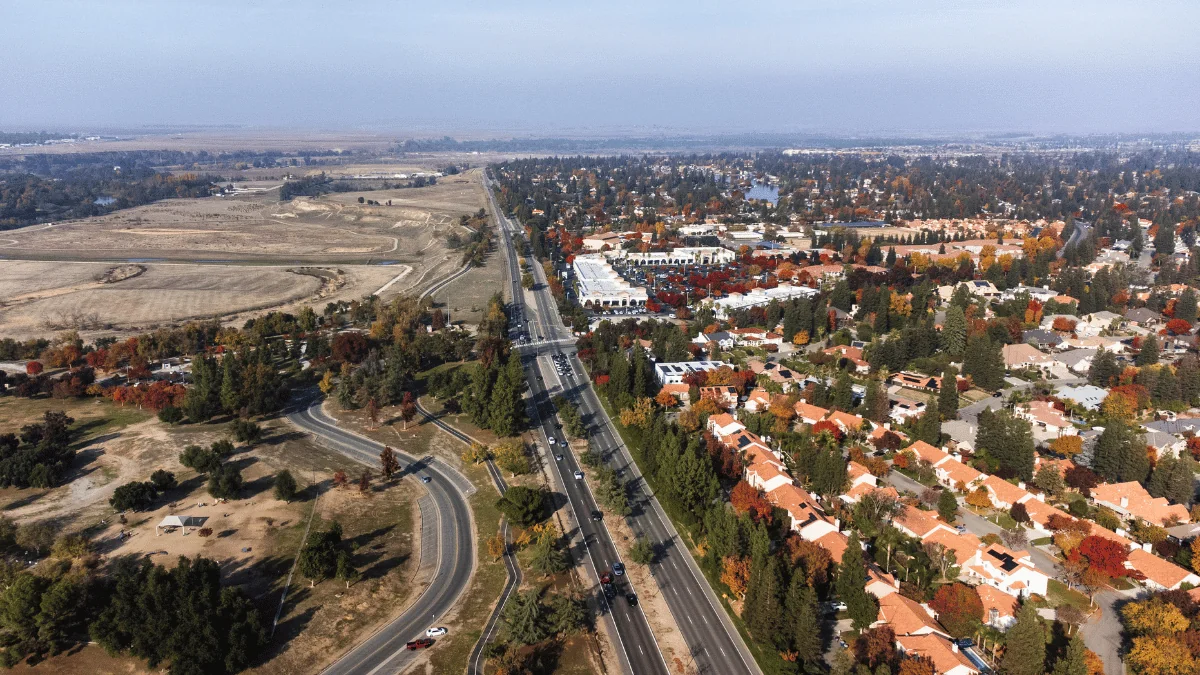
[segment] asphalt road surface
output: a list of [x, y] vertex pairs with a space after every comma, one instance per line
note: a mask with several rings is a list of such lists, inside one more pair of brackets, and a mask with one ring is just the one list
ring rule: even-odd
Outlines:
[[[417, 458], [397, 451], [401, 466], [401, 478], [415, 482], [420, 477], [429, 477], [431, 482], [422, 485], [430, 493], [437, 519], [437, 535], [433, 541], [421, 541], [422, 547], [431, 546], [437, 549], [437, 565], [430, 584], [405, 612], [352, 649], [323, 671], [327, 675], [390, 675], [403, 671], [418, 653], [406, 650], [406, 643], [423, 636], [427, 628], [439, 625], [438, 621], [456, 602], [469, 583], [475, 564], [474, 533], [466, 497], [473, 489], [469, 481], [451, 468], [432, 458]], [[383, 445], [341, 429], [322, 411], [320, 397], [312, 397], [287, 414], [289, 421], [315, 436], [318, 442], [363, 465], [377, 468]]]
[[[536, 282], [533, 306], [524, 302], [514, 255], [509, 256], [512, 297], [518, 302], [514, 329], [552, 342], [536, 351], [565, 356], [569, 367], [565, 375], [543, 373], [536, 353], [526, 357], [526, 367], [535, 375], [529, 379], [540, 412], [543, 434], [558, 431], [550, 426], [548, 397], [561, 394], [574, 401], [589, 431], [593, 448], [607, 465], [615, 469], [630, 485], [631, 526], [636, 536], [648, 538], [657, 552], [651, 571], [692, 655], [688, 666], [705, 675], [762, 674], [756, 662], [672, 524], [655, 499], [600, 404], [572, 345], [564, 339], [572, 335], [562, 324], [540, 265], [531, 265]], [[578, 516], [593, 563], [599, 568], [616, 559], [606, 528], [600, 527], [590, 533], [586, 512], [595, 504], [585, 485], [574, 480], [575, 458], [567, 451], [556, 464]], [[624, 650], [635, 673], [667, 672], [660, 656], [642, 658], [645, 653], [657, 647], [639, 612], [624, 615], [619, 608], [622, 599], [618, 596], [613, 613]], [[512, 248], [509, 230], [518, 231], [492, 203], [500, 220], [505, 246]], [[545, 392], [539, 377], [557, 379], [561, 391]]]

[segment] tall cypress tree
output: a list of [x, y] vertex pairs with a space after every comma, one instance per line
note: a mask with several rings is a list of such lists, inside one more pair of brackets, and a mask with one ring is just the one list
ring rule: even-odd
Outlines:
[[803, 573], [798, 570], [793, 573], [784, 607], [785, 624], [782, 630], [785, 639], [789, 641], [791, 649], [796, 652], [800, 661], [806, 664], [815, 664], [821, 657], [821, 628], [815, 591], [806, 585]]
[[1110, 419], [1107, 423], [1104, 431], [1097, 440], [1092, 468], [1109, 482], [1113, 483], [1144, 480], [1149, 472], [1149, 459], [1145, 451], [1144, 437], [1123, 421]]
[[941, 335], [943, 347], [951, 358], [957, 359], [962, 358], [966, 345], [967, 324], [963, 308], [953, 304], [947, 311]]
[[957, 418], [958, 412], [957, 371], [953, 366], [947, 365], [942, 374], [942, 381], [938, 397], [938, 408], [943, 419], [950, 420]]
[[1007, 675], [1043, 675], [1045, 671], [1046, 649], [1045, 631], [1033, 605], [1027, 602], [1020, 609], [1017, 616], [1017, 622], [1007, 634], [1007, 649], [1001, 660], [1001, 671]]
[[1135, 360], [1135, 365], [1142, 367], [1157, 364], [1159, 360], [1160, 350], [1157, 338], [1152, 332], [1144, 338], [1142, 342], [1141, 348]]
[[1076, 632], [1070, 639], [1064, 653], [1055, 661], [1053, 675], [1088, 675], [1086, 656], [1086, 647], [1080, 632]]
[[874, 598], [865, 589], [866, 578], [867, 574], [862, 550], [860, 546], [857, 533], [852, 533], [849, 538], [846, 550], [839, 566], [835, 586], [838, 595], [845, 604], [856, 629], [863, 630], [876, 620], [878, 615], [878, 606]]
[[784, 610], [782, 600], [782, 571], [779, 556], [768, 556], [766, 563], [755, 567], [761, 576], [756, 583], [756, 596], [753, 604], [746, 602], [745, 610], [747, 625], [751, 633], [759, 642], [779, 647], [783, 636], [781, 631], [784, 621]]

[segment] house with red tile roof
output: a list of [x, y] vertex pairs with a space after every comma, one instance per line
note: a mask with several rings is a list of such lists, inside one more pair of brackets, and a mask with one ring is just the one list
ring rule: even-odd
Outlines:
[[898, 592], [900, 584], [899, 580], [890, 574], [884, 571], [876, 565], [868, 565], [866, 588], [867, 592], [879, 599]]
[[674, 383], [661, 386], [660, 392], [664, 391], [676, 398], [676, 400], [685, 405], [690, 403], [690, 386], [684, 383]]
[[1049, 401], [1030, 401], [1029, 403], [1015, 410], [1015, 416], [1030, 422], [1035, 438], [1039, 441], [1046, 441], [1069, 435], [1077, 435], [1078, 431], [1067, 417]]
[[867, 421], [862, 417], [840, 411], [833, 411], [826, 418], [841, 428], [845, 433], [849, 433], [860, 430]]
[[983, 606], [982, 620], [984, 624], [1005, 632], [1016, 623], [1016, 615], [1018, 608], [1017, 598], [1001, 591], [990, 585], [982, 584], [975, 587]]
[[959, 649], [958, 645], [942, 635], [931, 634], [918, 636], [897, 636], [896, 641], [897, 649], [904, 654], [928, 659], [936, 675], [974, 675], [981, 673]]
[[979, 538], [968, 532], [961, 533], [947, 528], [935, 528], [922, 539], [922, 544], [931, 543], [939, 544], [955, 554], [956, 564], [961, 568], [979, 549], [981, 542]]
[[994, 506], [1003, 509], [1010, 509], [1013, 505], [1031, 497], [1030, 493], [1022, 487], [1008, 482], [994, 475], [988, 475], [981, 481], [980, 485], [987, 490]]
[[914, 506], [906, 504], [892, 520], [892, 524], [904, 534], [922, 540], [936, 529], [944, 529], [952, 534], [956, 532], [948, 525], [938, 519], [935, 512], [921, 510]]
[[939, 482], [946, 487], [964, 492], [972, 491], [985, 477], [982, 473], [968, 466], [953, 457], [949, 457], [934, 468], [935, 474]]
[[936, 467], [941, 462], [950, 457], [946, 452], [923, 441], [919, 440], [904, 449], [914, 453], [918, 459], [923, 460]]
[[1098, 505], [1108, 507], [1124, 519], [1140, 519], [1159, 526], [1165, 526], [1167, 522], [1176, 520], [1180, 523], [1187, 523], [1191, 518], [1185, 506], [1170, 503], [1164, 498], [1153, 498], [1138, 481], [1129, 482], [1112, 484], [1106, 483], [1097, 486], [1091, 490], [1092, 501]]
[[725, 438], [745, 429], [744, 425], [739, 422], [729, 413], [721, 413], [709, 416], [707, 425], [710, 432], [719, 440], [724, 441]]
[[880, 608], [877, 620], [874, 625], [887, 624], [891, 626], [896, 635], [926, 635], [933, 634], [948, 638], [949, 634], [935, 621], [931, 611], [925, 606], [898, 593], [887, 595], [879, 599]]
[[826, 417], [831, 412], [827, 409], [816, 406], [803, 401], [797, 401], [794, 405], [798, 420], [805, 424], [811, 425], [815, 424]]
[[827, 355], [834, 356], [848, 361], [854, 365], [857, 373], [864, 374], [870, 371], [870, 366], [868, 362], [863, 359], [863, 353], [861, 348], [845, 345], [838, 345], [822, 350]]
[[1129, 569], [1139, 572], [1144, 577], [1143, 584], [1154, 590], [1176, 590], [1185, 583], [1195, 586], [1200, 586], [1200, 576], [1190, 571], [1156, 556], [1140, 548], [1135, 548], [1129, 553], [1125, 566]]
[[769, 407], [771, 403], [773, 395], [765, 389], [761, 388], [756, 388], [749, 392], [747, 399], [743, 406], [748, 412], [755, 413], [765, 412]]

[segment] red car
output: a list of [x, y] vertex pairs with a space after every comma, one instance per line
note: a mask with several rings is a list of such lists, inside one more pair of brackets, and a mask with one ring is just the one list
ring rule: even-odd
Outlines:
[[611, 575], [607, 572], [600, 574], [600, 580], [601, 584], [607, 584], [611, 583]]
[[434, 644], [434, 640], [430, 638], [423, 638], [406, 643], [407, 650], [415, 650], [427, 648]]

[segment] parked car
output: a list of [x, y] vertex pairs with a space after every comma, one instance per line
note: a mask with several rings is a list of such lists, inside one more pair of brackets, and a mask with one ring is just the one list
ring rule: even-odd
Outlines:
[[405, 647], [409, 650], [417, 650], [427, 648], [434, 644], [434, 640], [430, 638], [422, 638], [413, 641], [407, 642]]
[[444, 627], [432, 627], [426, 630], [426, 637], [433, 637], [442, 636], [447, 635], [448, 629]]

